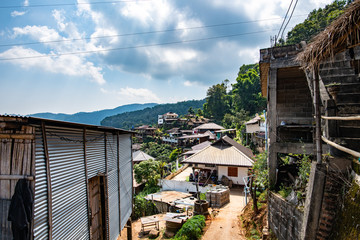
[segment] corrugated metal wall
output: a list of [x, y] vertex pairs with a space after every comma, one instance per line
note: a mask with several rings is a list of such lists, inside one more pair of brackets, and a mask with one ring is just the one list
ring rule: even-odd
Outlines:
[[35, 188], [34, 211], [34, 239], [48, 239], [48, 228], [49, 230], [48, 221], [48, 212], [47, 181], [46, 168], [45, 155], [41, 128], [37, 126], [36, 130], [35, 145]]
[[86, 146], [87, 163], [88, 173], [88, 178], [91, 178], [95, 176], [99, 173], [105, 173], [105, 151], [104, 136], [104, 132], [98, 131], [86, 130], [86, 141], [87, 139]]
[[109, 210], [109, 235], [110, 239], [116, 239], [120, 232], [119, 227], [119, 198], [118, 175], [118, 163], [117, 165], [118, 159], [117, 136], [110, 133], [109, 132], [106, 136], [107, 147], [108, 167], [108, 190], [109, 204], [108, 202]]
[[[85, 160], [83, 134], [85, 130], [78, 128], [72, 128], [45, 126], [49, 158], [52, 202], [52, 239], [89, 239], [89, 234], [87, 200], [87, 189], [85, 175]], [[131, 135], [127, 134], [118, 136], [111, 133], [106, 133], [106, 139], [103, 131], [86, 130], [86, 155], [89, 179], [101, 173], [106, 173], [106, 156], [108, 175], [107, 183], [108, 205], [108, 211], [107, 215], [109, 232], [109, 239], [117, 239], [121, 229], [124, 227], [132, 212], [132, 173], [131, 150]], [[46, 165], [46, 155], [41, 127], [36, 127], [36, 159], [35, 198], [34, 239], [49, 239], [48, 193]], [[119, 195], [120, 197], [120, 206], [119, 210]]]
[[131, 151], [128, 151], [128, 149], [131, 149], [131, 137], [130, 133], [125, 135], [119, 135], [119, 156], [120, 160], [119, 164], [120, 168], [120, 195], [121, 217], [121, 228], [123, 228], [130, 216], [132, 211], [132, 184], [133, 186], [132, 170]]
[[53, 239], [89, 239], [88, 224], [87, 199], [84, 159], [83, 136], [83, 131], [79, 129], [47, 127], [46, 131], [50, 163], [50, 170], [52, 189], [52, 206], [53, 228]]

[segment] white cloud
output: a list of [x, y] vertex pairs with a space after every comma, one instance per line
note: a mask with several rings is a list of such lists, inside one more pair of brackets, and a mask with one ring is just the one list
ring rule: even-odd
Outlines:
[[[101, 85], [105, 83], [102, 73], [102, 68], [94, 66], [93, 62], [88, 62], [79, 56], [75, 55], [70, 55], [54, 56], [50, 57], [45, 54], [40, 53], [32, 49], [20, 47], [14, 47], [0, 54], [0, 58], [5, 59], [9, 59], [16, 58], [8, 61], [12, 63], [21, 67], [25, 69], [36, 68], [49, 72], [59, 74], [78, 77], [85, 77]], [[32, 57], [37, 56], [39, 57], [26, 59], [28, 57]]]
[[15, 27], [14, 29], [13, 27], [14, 37], [16, 37], [20, 35], [28, 35], [35, 39], [39, 41], [53, 41], [62, 39], [62, 38], [58, 33], [58, 32], [53, 29], [51, 29], [46, 26], [27, 26], [23, 28]]
[[164, 0], [156, 0], [158, 1], [144, 2], [126, 2], [120, 10], [120, 13], [125, 17], [137, 20], [144, 25], [148, 26], [157, 23], [156, 26], [161, 27], [168, 21], [175, 16], [171, 13], [175, 10], [169, 3], [168, 1]]
[[119, 92], [117, 93], [119, 94], [121, 98], [125, 98], [130, 102], [160, 102], [160, 98], [158, 96], [148, 89], [142, 88], [133, 88], [128, 87], [124, 88], [121, 88]]
[[193, 82], [189, 81], [185, 81], [184, 84], [184, 86], [189, 87], [193, 86], [195, 84]]
[[29, 0], [24, 0], [23, 5], [25, 6], [29, 6]]
[[259, 60], [259, 47], [254, 47], [256, 48], [247, 48], [241, 49], [238, 53], [239, 57], [244, 58], [251, 59], [251, 62], [258, 62]]
[[27, 12], [23, 11], [21, 12], [17, 11], [13, 11], [12, 13], [11, 11], [11, 16], [14, 17], [21, 16], [25, 14]]

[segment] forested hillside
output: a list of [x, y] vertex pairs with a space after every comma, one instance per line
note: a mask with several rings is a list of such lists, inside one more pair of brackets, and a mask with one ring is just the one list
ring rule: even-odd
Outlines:
[[210, 87], [207, 92], [206, 102], [204, 105], [204, 113], [205, 117], [213, 118], [217, 122], [228, 128], [240, 128], [243, 123], [256, 113], [262, 112], [266, 106], [266, 99], [261, 96], [261, 92], [259, 70], [259, 64], [250, 64], [248, 65], [242, 65], [239, 70], [236, 80], [236, 83], [231, 86], [228, 86], [230, 80], [225, 80], [221, 83]]
[[309, 42], [312, 38], [323, 30], [335, 19], [342, 14], [344, 9], [351, 1], [335, 1], [331, 4], [327, 5], [323, 8], [315, 9], [310, 13], [303, 23], [297, 24], [292, 30], [288, 32], [286, 42], [287, 45], [299, 43], [303, 41]]
[[185, 101], [172, 104], [163, 104], [157, 105], [151, 108], [147, 108], [142, 110], [131, 112], [124, 113], [109, 117], [105, 118], [101, 123], [101, 125], [108, 126], [116, 127], [117, 128], [130, 129], [134, 127], [146, 124], [147, 125], [157, 124], [158, 115], [164, 114], [168, 112], [174, 112], [180, 115], [184, 115], [188, 113], [189, 108], [196, 109], [203, 108], [203, 103], [204, 105], [205, 100], [191, 100], [189, 101]]
[[81, 112], [73, 114], [63, 114], [61, 113], [57, 114], [51, 113], [39, 113], [30, 115], [30, 116], [49, 119], [64, 121], [81, 123], [85, 124], [100, 125], [101, 120], [108, 116], [116, 115], [117, 114], [139, 110], [157, 105], [156, 103], [147, 103], [145, 104], [132, 104], [120, 106], [116, 108], [112, 109], [107, 109], [98, 111], [90, 112]]

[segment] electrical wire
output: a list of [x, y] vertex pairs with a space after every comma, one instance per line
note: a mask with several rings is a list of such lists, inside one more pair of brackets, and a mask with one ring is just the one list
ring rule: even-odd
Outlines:
[[84, 3], [86, 2], [74, 3], [67, 3], [49, 4], [39, 4], [24, 6], [17, 5], [9, 6], [0, 6], [0, 9], [4, 9], [21, 8], [30, 8], [49, 7], [70, 6], [87, 5], [91, 5], [110, 4], [124, 3], [131, 2], [150, 2], [153, 0], [120, 0], [118, 1], [103, 1]]
[[227, 35], [210, 37], [190, 40], [178, 41], [159, 43], [154, 44], [142, 45], [123, 47], [96, 50], [86, 51], [72, 52], [64, 53], [52, 54], [44, 55], [32, 56], [20, 57], [4, 58], [0, 58], [0, 61], [21, 60], [19, 59], [32, 59], [39, 58], [54, 57], [68, 55], [88, 54], [93, 53], [104, 52], [115, 51], [133, 49], [149, 47], [160, 46], [178, 44], [195, 42], [202, 41], [211, 40], [215, 39], [228, 38], [242, 36], [256, 34], [272, 31], [274, 30], [262, 30], [264, 31], [260, 31], [252, 32]]
[[298, 2], [298, 0], [296, 0], [295, 4], [292, 11], [290, 16], [282, 32], [281, 37], [282, 39], [283, 37], [283, 35], [286, 28], [291, 19], [293, 14]]
[[277, 37], [280, 36], [280, 33], [285, 22], [288, 14], [293, 2], [293, 0], [291, 0], [291, 2], [286, 13], [283, 21], [281, 25], [277, 36], [275, 36], [275, 45], [277, 41]]
[[[271, 18], [267, 19], [260, 19], [249, 21], [243, 21], [228, 23], [213, 24], [211, 25], [200, 26], [181, 28], [169, 29], [153, 31], [143, 32], [129, 33], [112, 35], [108, 35], [92, 37], [79, 38], [69, 39], [54, 40], [48, 41], [42, 41], [32, 42], [18, 43], [4, 44], [0, 44], [0, 47], [6, 47], [19, 46], [32, 45], [50, 43], [57, 43], [64, 42], [79, 41], [83, 40], [100, 39], [106, 38], [123, 37], [129, 36], [142, 35], [160, 33], [171, 32], [187, 30], [201, 29], [218, 27], [236, 25], [266, 21], [277, 20], [283, 18]], [[298, 15], [294, 17], [306, 16], [304, 15]]]

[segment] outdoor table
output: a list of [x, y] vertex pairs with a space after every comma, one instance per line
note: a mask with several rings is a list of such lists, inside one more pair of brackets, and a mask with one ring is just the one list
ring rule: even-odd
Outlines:
[[158, 231], [159, 229], [159, 220], [157, 216], [150, 216], [146, 217], [142, 217], [140, 220], [141, 220], [142, 230], [143, 233], [146, 230], [144, 229], [148, 227], [150, 228], [155, 227]]

